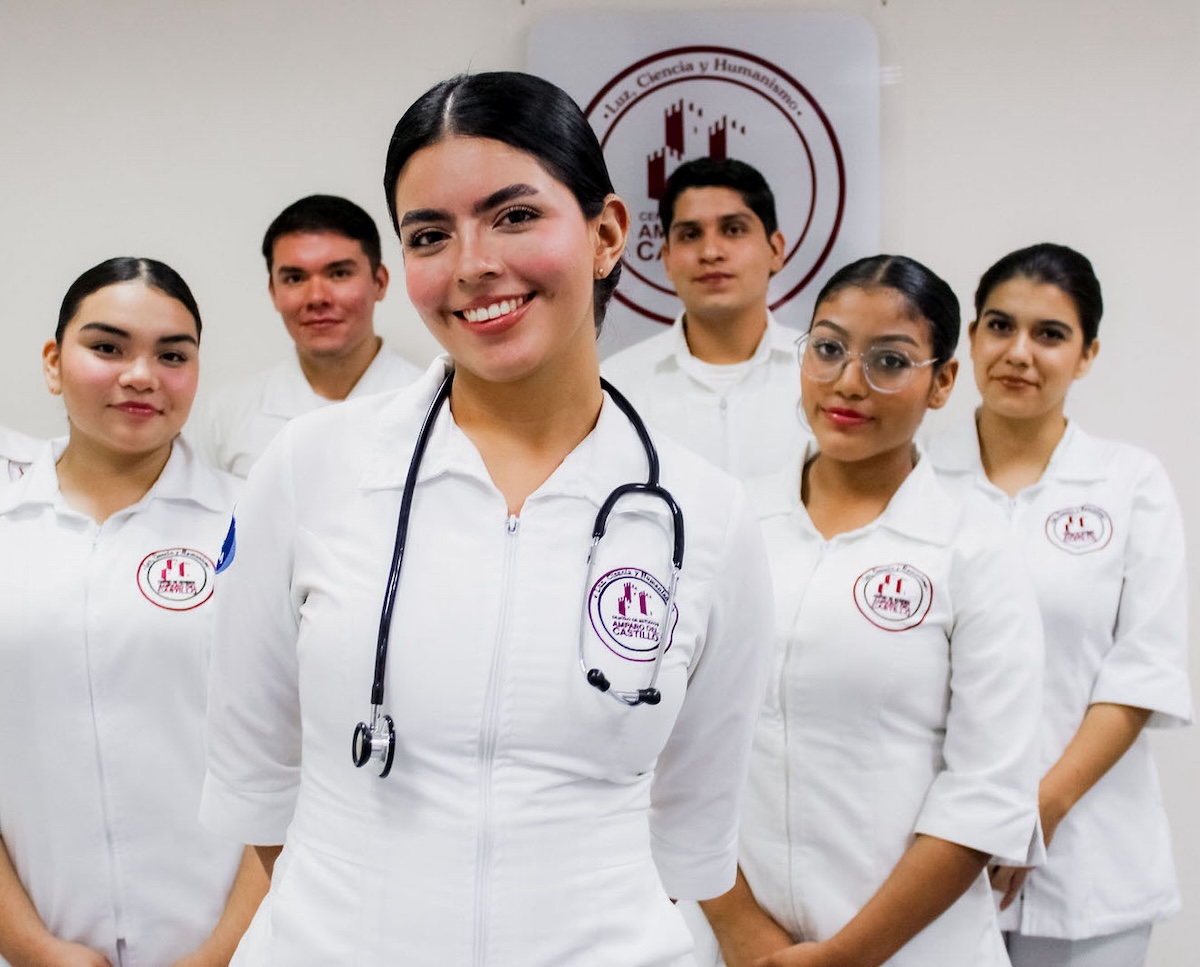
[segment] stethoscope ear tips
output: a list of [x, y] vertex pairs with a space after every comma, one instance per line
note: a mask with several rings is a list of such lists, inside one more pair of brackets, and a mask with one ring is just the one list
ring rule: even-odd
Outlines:
[[659, 690], [655, 688], [638, 689], [638, 700], [640, 704], [657, 705], [661, 702], [661, 694]]
[[371, 759], [377, 759], [380, 763], [379, 778], [385, 778], [389, 774], [393, 763], [395, 751], [395, 733], [394, 722], [390, 715], [383, 715], [381, 724], [373, 718], [374, 725], [369, 726], [364, 722], [357, 723], [352, 738], [352, 759], [355, 766], [362, 769]]
[[602, 692], [607, 692], [610, 687], [610, 682], [604, 674], [598, 667], [587, 670], [586, 677], [588, 683]]

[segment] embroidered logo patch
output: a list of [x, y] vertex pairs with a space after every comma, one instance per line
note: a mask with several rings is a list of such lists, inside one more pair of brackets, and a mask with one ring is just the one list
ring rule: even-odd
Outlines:
[[933, 591], [930, 579], [922, 572], [908, 564], [890, 564], [872, 568], [859, 576], [854, 585], [854, 600], [860, 611], [872, 624], [886, 631], [903, 631], [917, 626], [924, 620], [931, 606]]
[[1084, 554], [1100, 550], [1110, 542], [1113, 530], [1111, 517], [1103, 509], [1093, 505], [1081, 505], [1060, 510], [1050, 515], [1046, 522], [1046, 537], [1056, 546], [1072, 554]]
[[152, 603], [167, 610], [184, 611], [194, 609], [209, 600], [214, 590], [215, 566], [209, 558], [200, 552], [185, 548], [170, 548], [150, 553], [139, 565], [137, 575], [138, 586], [144, 596]]
[[[667, 590], [652, 574], [637, 568], [617, 568], [602, 575], [591, 588], [588, 595], [588, 612], [593, 629], [598, 637], [610, 651], [627, 661], [654, 661], [659, 628], [666, 606]], [[669, 649], [678, 620], [678, 607], [673, 604], [664, 634], [664, 653]]]

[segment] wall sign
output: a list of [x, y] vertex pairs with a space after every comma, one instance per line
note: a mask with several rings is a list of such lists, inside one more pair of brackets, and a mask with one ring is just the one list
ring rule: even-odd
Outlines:
[[873, 28], [859, 18], [825, 15], [582, 15], [557, 16], [540, 23], [530, 38], [529, 69], [558, 83], [579, 101], [600, 138], [617, 190], [630, 206], [632, 221], [623, 274], [604, 340], [608, 352], [644, 337], [675, 317], [680, 308], [660, 263], [662, 232], [656, 209], [665, 179], [682, 162], [703, 156], [740, 158], [761, 170], [775, 193], [780, 224], [786, 243], [784, 267], [771, 283], [770, 306], [782, 321], [805, 325], [819, 283], [843, 263], [878, 250], [879, 219], [878, 52]]

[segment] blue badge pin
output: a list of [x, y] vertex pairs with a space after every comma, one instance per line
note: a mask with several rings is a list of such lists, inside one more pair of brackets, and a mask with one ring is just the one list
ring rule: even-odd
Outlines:
[[220, 555], [216, 567], [216, 573], [219, 574], [232, 564], [236, 554], [236, 519], [234, 516], [231, 521], [226, 535], [222, 544]]

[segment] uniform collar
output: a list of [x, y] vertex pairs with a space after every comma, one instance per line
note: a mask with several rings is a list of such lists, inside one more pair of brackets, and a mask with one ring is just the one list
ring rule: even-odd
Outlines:
[[[171, 500], [192, 502], [212, 511], [228, 510], [229, 504], [226, 498], [228, 476], [200, 461], [191, 447], [182, 436], [177, 436], [167, 462], [158, 478], [135, 507], [153, 500]], [[0, 515], [21, 506], [38, 504], [65, 507], [60, 491], [56, 465], [67, 445], [68, 437], [61, 437], [44, 443], [24, 476], [6, 488], [0, 489]]]
[[[647, 464], [645, 453], [629, 420], [606, 393], [596, 426], [537, 490], [536, 496], [563, 495], [584, 497], [599, 507], [615, 483], [646, 480]], [[449, 357], [442, 356], [414, 383], [398, 392], [387, 404], [377, 422], [369, 456], [360, 485], [365, 490], [403, 489], [415, 444], [423, 419], [450, 365]], [[441, 405], [417, 478], [419, 484], [445, 474], [462, 475], [483, 481], [492, 486], [491, 479], [475, 446], [454, 421], [448, 404]]]
[[[1087, 482], [1104, 479], [1110, 475], [1111, 469], [1108, 465], [1110, 453], [1100, 442], [1077, 426], [1073, 421], [1068, 421], [1064, 434], [1057, 445], [1041, 479], [1067, 482], [1076, 481]], [[970, 474], [986, 480], [981, 458], [975, 419], [960, 422], [933, 437], [928, 444], [928, 452], [934, 466], [940, 471], [956, 474]]]
[[[779, 323], [768, 309], [766, 330], [749, 362], [751, 369], [763, 365], [776, 354], [794, 355], [796, 333]], [[684, 331], [684, 313], [680, 313], [675, 319], [664, 345], [660, 363], [673, 363], [689, 375], [698, 375], [701, 363], [690, 353]]]
[[[266, 415], [289, 420], [312, 411], [317, 406], [325, 405], [331, 402], [315, 393], [304, 374], [294, 347], [292, 352], [280, 363], [268, 371], [262, 396], [262, 410]], [[386, 372], [391, 355], [385, 343], [381, 342], [379, 349], [369, 365], [346, 398], [370, 393], [375, 383], [379, 383], [377, 391], [390, 388]]]
[[0, 427], [0, 459], [8, 459], [16, 463], [26, 464], [32, 461], [42, 448], [45, 440], [35, 438], [19, 432]]
[[[884, 528], [912, 539], [936, 545], [946, 545], [952, 541], [960, 514], [954, 502], [936, 479], [932, 460], [918, 446], [918, 462], [878, 518], [853, 533], [864, 534], [879, 528]], [[761, 518], [800, 515], [808, 527], [812, 526], [800, 497], [801, 468], [818, 453], [815, 440], [809, 439], [802, 454], [786, 469], [751, 482], [749, 487]]]
[[1077, 426], [1073, 421], [1069, 421], [1063, 436], [1054, 452], [1043, 476], [1053, 480], [1089, 482], [1106, 479], [1111, 476], [1111, 451], [1098, 440]]

